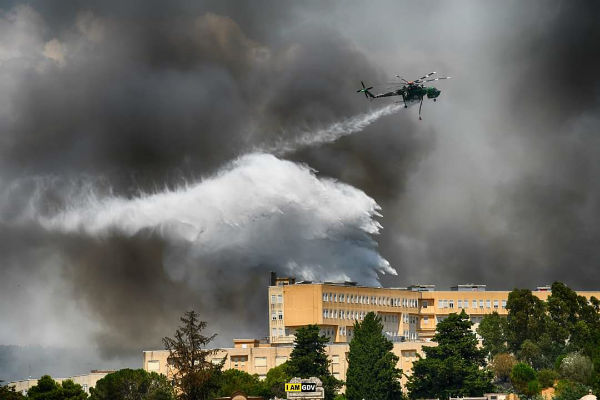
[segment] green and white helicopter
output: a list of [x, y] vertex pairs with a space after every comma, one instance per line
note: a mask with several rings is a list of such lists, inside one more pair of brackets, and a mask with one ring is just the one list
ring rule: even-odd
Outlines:
[[420, 102], [419, 111], [419, 120], [421, 120], [421, 111], [424, 97], [431, 99], [435, 102], [437, 98], [441, 94], [440, 90], [432, 86], [425, 86], [425, 83], [440, 80], [449, 79], [452, 77], [442, 77], [426, 79], [437, 73], [435, 72], [431, 72], [413, 81], [409, 81], [397, 75], [396, 77], [402, 81], [391, 88], [391, 91], [386, 92], [374, 95], [370, 91], [373, 87], [366, 87], [363, 81], [361, 81], [362, 89], [357, 90], [357, 93], [364, 93], [367, 99], [371, 99], [395, 96], [402, 96], [403, 101], [405, 108], [410, 104], [415, 104], [416, 102]]

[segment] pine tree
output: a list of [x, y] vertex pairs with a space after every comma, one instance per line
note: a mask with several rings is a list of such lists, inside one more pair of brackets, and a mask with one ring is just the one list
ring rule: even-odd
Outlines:
[[206, 347], [217, 335], [205, 336], [201, 333], [206, 327], [208, 323], [199, 320], [198, 315], [195, 311], [188, 311], [181, 318], [183, 325], [177, 329], [174, 338], [163, 337], [163, 344], [170, 353], [168, 360], [169, 364], [173, 366], [174, 370], [173, 377], [175, 385], [179, 392], [179, 398], [183, 400], [207, 400], [218, 389], [219, 379], [224, 362], [215, 364], [208, 358], [212, 355], [218, 353], [218, 349], [207, 350]]
[[493, 391], [492, 373], [485, 369], [485, 350], [478, 349], [476, 336], [471, 330], [471, 322], [463, 309], [460, 315], [450, 314], [444, 321], [437, 323], [437, 331], [433, 339], [439, 345], [435, 347], [423, 347], [427, 358], [419, 358], [413, 365], [413, 370], [407, 385], [411, 398], [436, 398], [447, 399], [451, 397], [481, 396], [486, 392]]
[[326, 336], [319, 336], [319, 327], [316, 325], [308, 325], [297, 330], [295, 336], [295, 344], [288, 361], [288, 372], [291, 377], [297, 377], [304, 378], [317, 377], [322, 381], [325, 394], [325, 400], [333, 400], [336, 392], [342, 385], [342, 382], [335, 378], [330, 371], [329, 367], [330, 363], [327, 356], [325, 349], [328, 339]]
[[350, 348], [348, 358], [349, 364], [346, 377], [346, 397], [350, 400], [368, 399], [373, 400], [394, 400], [403, 398], [400, 381], [402, 371], [396, 367], [399, 359], [392, 351], [393, 343], [383, 336], [381, 318], [369, 311], [362, 323], [356, 322], [354, 326], [354, 336], [349, 346]]

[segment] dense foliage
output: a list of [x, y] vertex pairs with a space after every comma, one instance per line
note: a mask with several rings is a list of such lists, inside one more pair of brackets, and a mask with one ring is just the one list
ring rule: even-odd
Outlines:
[[219, 388], [216, 393], [216, 397], [224, 397], [231, 396], [234, 392], [239, 391], [251, 396], [262, 396], [265, 391], [265, 387], [256, 374], [252, 375], [246, 372], [234, 369], [230, 369], [223, 372], [219, 380]]
[[148, 400], [172, 400], [176, 398], [172, 386], [164, 375], [160, 375], [154, 372], [147, 372], [142, 369], [123, 369], [109, 374], [98, 381], [95, 387], [90, 389], [90, 400], [127, 400], [131, 399]]
[[[508, 316], [504, 318], [494, 313], [483, 318], [478, 330], [487, 354], [492, 357], [491, 364], [499, 383], [505, 378], [504, 368], [497, 365], [495, 359], [503, 353], [494, 354], [505, 348], [521, 362], [530, 367], [536, 373], [536, 379], [530, 380], [526, 385], [516, 376], [511, 382], [516, 391], [529, 397], [535, 392], [536, 384], [543, 388], [551, 386], [561, 377], [562, 390], [557, 389], [557, 396], [565, 399], [590, 390], [597, 393], [600, 389], [600, 301], [593, 296], [589, 301], [562, 283], [556, 281], [551, 288], [551, 293], [546, 302], [535, 296], [529, 289], [515, 289], [509, 295], [507, 303]], [[518, 367], [524, 371], [523, 366]]]
[[393, 400], [403, 398], [400, 381], [402, 371], [396, 367], [399, 358], [392, 351], [393, 345], [382, 333], [383, 326], [380, 318], [370, 311], [361, 323], [356, 322], [354, 326], [354, 335], [350, 343], [348, 359], [349, 364], [346, 376], [346, 399], [351, 400], [371, 399], [376, 400]]
[[71, 380], [65, 380], [60, 384], [53, 379], [48, 375], [44, 375], [39, 379], [37, 384], [29, 389], [27, 393], [27, 398], [37, 400], [83, 400], [88, 398], [88, 396], [80, 385], [76, 384]]
[[7, 386], [3, 385], [0, 385], [0, 400], [21, 400], [25, 399], [25, 395], [24, 397], [21, 393], [14, 391], [16, 390], [12, 387]]
[[330, 362], [328, 359], [325, 348], [329, 338], [325, 336], [321, 336], [318, 325], [307, 325], [309, 326], [299, 328], [295, 334], [294, 348], [287, 363], [288, 376], [304, 378], [317, 377], [322, 381], [325, 394], [325, 400], [333, 400], [338, 389], [342, 386], [342, 382], [336, 379], [329, 370]]
[[487, 392], [491, 392], [494, 388], [491, 381], [492, 373], [485, 368], [485, 351], [477, 347], [477, 339], [471, 328], [472, 324], [464, 310], [459, 314], [451, 314], [444, 320], [437, 324], [437, 330], [433, 340], [439, 344], [434, 347], [423, 347], [427, 358], [419, 358], [413, 365], [412, 375], [409, 377], [407, 386], [411, 398], [434, 398], [447, 399], [451, 397], [481, 396]]

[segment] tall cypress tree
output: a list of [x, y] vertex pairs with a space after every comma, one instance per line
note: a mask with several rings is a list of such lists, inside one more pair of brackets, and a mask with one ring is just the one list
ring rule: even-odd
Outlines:
[[393, 343], [383, 336], [381, 318], [369, 311], [362, 323], [356, 322], [354, 326], [354, 336], [350, 343], [350, 349], [348, 357], [349, 364], [346, 379], [346, 397], [350, 400], [368, 399], [373, 400], [395, 400], [403, 398], [400, 381], [402, 371], [396, 367], [399, 358], [392, 351]]
[[328, 337], [319, 335], [319, 327], [316, 325], [308, 325], [297, 330], [295, 336], [295, 344], [288, 361], [288, 372], [291, 377], [297, 377], [304, 378], [317, 377], [322, 381], [326, 400], [332, 400], [335, 396], [336, 391], [341, 387], [342, 383], [333, 376], [329, 369], [330, 362], [328, 359], [325, 348], [328, 341]]

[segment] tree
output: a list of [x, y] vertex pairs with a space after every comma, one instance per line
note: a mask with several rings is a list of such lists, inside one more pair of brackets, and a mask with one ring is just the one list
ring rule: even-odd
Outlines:
[[1, 386], [0, 384], [0, 400], [24, 400], [27, 398], [20, 393], [21, 392], [16, 392], [13, 386]]
[[279, 398], [286, 398], [285, 383], [289, 381], [291, 378], [288, 371], [288, 363], [286, 362], [276, 367], [272, 368], [267, 372], [265, 380], [263, 381], [263, 385], [265, 389], [265, 397], [270, 398], [278, 397]]
[[563, 378], [586, 385], [591, 383], [594, 367], [592, 362], [589, 357], [579, 353], [571, 353], [562, 359], [559, 370], [561, 378]]
[[179, 398], [183, 400], [207, 400], [218, 388], [218, 382], [224, 362], [224, 358], [220, 363], [214, 363], [208, 358], [218, 353], [218, 349], [207, 350], [206, 347], [217, 335], [205, 336], [201, 333], [206, 327], [208, 323], [199, 320], [198, 315], [195, 311], [188, 311], [180, 319], [183, 324], [176, 330], [174, 338], [163, 337], [163, 344], [169, 352], [168, 362], [174, 368], [173, 381], [180, 393]]
[[164, 375], [160, 375], [154, 372], [147, 372], [142, 369], [121, 369], [121, 370], [108, 374], [97, 382], [95, 388], [90, 389], [91, 396], [89, 400], [127, 400], [131, 399], [148, 400], [171, 400], [175, 399], [174, 391], [170, 383]]
[[216, 396], [223, 397], [231, 396], [236, 391], [241, 391], [247, 395], [260, 396], [264, 394], [264, 387], [256, 374], [252, 375], [246, 372], [233, 369], [229, 369], [222, 373], [219, 380], [219, 387]]
[[541, 386], [543, 388], [553, 387], [555, 382], [558, 377], [558, 373], [555, 370], [551, 369], [543, 369], [538, 372], [537, 376]]
[[53, 379], [48, 375], [43, 375], [38, 381], [37, 385], [33, 386], [28, 390], [27, 397], [28, 399], [39, 400], [83, 400], [88, 398], [88, 396], [80, 385], [76, 384], [71, 380], [65, 380], [60, 384]]
[[506, 353], [499, 353], [501, 354], [496, 354], [492, 360], [491, 365], [492, 370], [497, 380], [501, 382], [506, 382], [509, 380], [511, 372], [513, 368], [516, 363], [516, 359], [513, 355]]
[[361, 323], [356, 322], [354, 326], [354, 335], [350, 343], [348, 359], [349, 364], [346, 376], [346, 398], [350, 400], [372, 399], [377, 400], [391, 400], [403, 398], [400, 381], [402, 371], [396, 367], [399, 359], [392, 351], [393, 343], [383, 336], [381, 318], [377, 316], [373, 312], [369, 312]]
[[491, 314], [484, 316], [477, 330], [478, 334], [482, 337], [483, 347], [489, 357], [492, 358], [497, 354], [501, 353], [505, 353], [508, 351], [506, 341], [506, 318], [500, 316], [496, 311]]
[[316, 325], [308, 325], [297, 330], [295, 334], [294, 348], [287, 363], [288, 365], [288, 372], [291, 377], [298, 377], [302, 378], [317, 377], [322, 381], [326, 400], [333, 400], [336, 392], [342, 386], [342, 382], [334, 378], [329, 368], [330, 363], [326, 354], [325, 347], [328, 341], [328, 337], [319, 335], [319, 327]]
[[407, 387], [411, 398], [436, 398], [447, 399], [451, 397], [481, 396], [486, 392], [493, 391], [492, 376], [491, 371], [485, 370], [485, 351], [477, 348], [477, 340], [475, 335], [471, 330], [472, 324], [463, 309], [460, 315], [452, 313], [443, 321], [437, 324], [437, 331], [432, 340], [439, 344], [435, 347], [423, 347], [427, 358], [419, 358], [413, 365], [413, 373], [408, 379]]
[[526, 289], [515, 289], [509, 293], [507, 304], [508, 315], [506, 320], [507, 328], [507, 333], [506, 337], [509, 349], [515, 354], [520, 350], [524, 341], [528, 339], [536, 343], [547, 330], [547, 325], [548, 317], [546, 313], [546, 307], [544, 302], [532, 294], [530, 290]]
[[540, 392], [541, 388], [539, 383], [537, 380], [537, 376], [535, 371], [532, 367], [525, 363], [520, 362], [514, 365], [510, 378], [514, 388], [520, 393], [530, 397]]
[[578, 400], [589, 393], [589, 387], [577, 382], [573, 382], [566, 380], [560, 380], [556, 386], [556, 393], [553, 400]]

